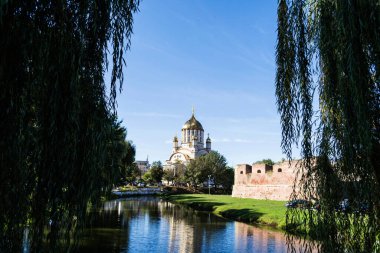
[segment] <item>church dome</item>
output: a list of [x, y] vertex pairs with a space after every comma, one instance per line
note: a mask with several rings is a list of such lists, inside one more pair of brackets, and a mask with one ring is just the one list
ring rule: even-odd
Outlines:
[[196, 130], [200, 130], [204, 131], [204, 130], [200, 122], [195, 118], [194, 113], [191, 118], [183, 125], [182, 129]]

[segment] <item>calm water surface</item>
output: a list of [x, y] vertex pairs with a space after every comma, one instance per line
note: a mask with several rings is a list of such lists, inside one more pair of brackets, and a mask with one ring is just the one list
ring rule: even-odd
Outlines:
[[79, 252], [187, 252], [211, 252], [219, 253], [242, 252], [288, 252], [284, 234], [280, 232], [267, 230], [241, 223], [223, 219], [208, 213], [195, 211], [189, 208], [173, 204], [155, 197], [140, 197], [134, 198], [120, 199], [106, 202], [93, 223], [92, 228], [87, 230], [80, 243]]

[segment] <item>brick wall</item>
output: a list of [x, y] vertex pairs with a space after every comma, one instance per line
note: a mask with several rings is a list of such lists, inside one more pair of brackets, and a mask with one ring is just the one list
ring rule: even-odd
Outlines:
[[293, 189], [291, 185], [234, 185], [233, 188], [232, 196], [235, 197], [248, 198], [259, 199], [282, 200], [288, 200]]
[[251, 165], [245, 164], [240, 164], [235, 167], [235, 180], [233, 188], [232, 196], [235, 197], [280, 200], [288, 200], [293, 189], [293, 185], [296, 174], [297, 165], [299, 161], [293, 161], [290, 165], [288, 161], [271, 166], [263, 164], [255, 164]]

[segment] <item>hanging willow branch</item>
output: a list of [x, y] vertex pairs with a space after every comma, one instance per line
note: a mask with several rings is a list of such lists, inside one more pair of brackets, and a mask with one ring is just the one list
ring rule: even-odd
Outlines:
[[[278, 108], [281, 118], [283, 139], [282, 144], [283, 151], [291, 159], [293, 145], [301, 144], [302, 161], [296, 181], [293, 198], [317, 199], [321, 206], [321, 212], [293, 210], [288, 211], [288, 226], [296, 232], [302, 231], [314, 238], [321, 240], [318, 247], [321, 252], [373, 252], [379, 243], [375, 238], [379, 238], [380, 224], [379, 220], [380, 197], [379, 193], [380, 173], [379, 153], [380, 147], [380, 92], [380, 3], [376, 0], [349, 0], [345, 1], [323, 0], [308, 1], [304, 0], [280, 0], [278, 6], [278, 31], [276, 93]], [[318, 88], [319, 110], [312, 112], [314, 87]], [[348, 199], [350, 211], [343, 212], [337, 208], [343, 199]], [[316, 115], [318, 126], [313, 130], [312, 118]], [[319, 81], [314, 83], [310, 74], [314, 72]]]
[[[119, 174], [114, 157], [120, 156], [120, 138], [124, 140], [125, 136], [118, 134], [118, 127], [113, 116], [116, 102], [117, 80], [121, 89], [125, 53], [129, 48], [132, 31], [133, 15], [138, 9], [139, 0], [91, 1], [1, 1], [0, 20], [0, 134], [0, 194], [1, 198], [0, 213], [0, 252], [21, 252], [22, 242], [26, 232], [30, 241], [30, 251], [35, 252], [47, 251], [53, 252], [70, 250], [72, 239], [77, 227], [83, 224], [88, 204], [96, 204], [100, 196], [108, 191]], [[112, 57], [110, 95], [107, 99], [105, 82], [103, 77], [107, 70], [109, 53]]]

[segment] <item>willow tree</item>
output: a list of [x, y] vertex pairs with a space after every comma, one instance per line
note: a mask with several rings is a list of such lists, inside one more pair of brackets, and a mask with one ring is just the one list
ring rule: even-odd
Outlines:
[[[372, 252], [379, 244], [380, 218], [379, 214], [380, 202], [379, 186], [380, 180], [380, 5], [378, 0], [348, 0], [344, 1], [328, 0], [280, 0], [278, 6], [278, 25], [276, 90], [277, 102], [282, 124], [282, 148], [289, 158], [292, 157], [292, 146], [299, 145], [303, 161], [298, 171], [299, 175], [292, 198], [320, 199], [321, 212], [305, 211], [288, 211], [288, 224], [318, 239], [322, 239], [319, 249], [324, 252]], [[348, 199], [352, 211], [346, 214], [335, 210], [341, 199]], [[319, 108], [313, 108], [313, 98], [318, 100]]]
[[[21, 252], [22, 239], [29, 238], [31, 251], [42, 251], [57, 252], [61, 246], [70, 245], [69, 241], [73, 236], [72, 232], [83, 223], [88, 203], [95, 204], [100, 194], [106, 191], [110, 188], [115, 171], [111, 169], [113, 161], [107, 158], [116, 132], [112, 125], [116, 94], [123, 81], [124, 52], [129, 49], [134, 14], [138, 7], [139, 0], [81, 1], [1, 1], [0, 10], [0, 142], [0, 252]], [[111, 74], [110, 95], [108, 94], [103, 76], [108, 70]]]

